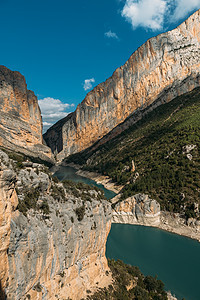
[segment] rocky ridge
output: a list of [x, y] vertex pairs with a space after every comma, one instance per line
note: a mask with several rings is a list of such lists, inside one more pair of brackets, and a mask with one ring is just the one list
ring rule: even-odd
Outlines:
[[43, 165], [27, 162], [20, 164], [9, 159], [4, 152], [0, 150], [0, 246], [0, 256], [1, 260], [0, 269], [0, 279], [1, 285], [8, 299], [64, 299], [68, 297], [72, 299], [80, 299], [86, 296], [87, 289], [94, 290], [98, 287], [103, 287], [112, 282], [105, 256], [105, 245], [111, 224], [111, 209], [109, 203], [105, 200], [100, 199], [97, 191], [87, 191], [92, 197], [84, 199], [72, 194], [63, 184], [54, 182]]
[[42, 130], [42, 118], [37, 98], [33, 92], [27, 89], [25, 78], [18, 72], [10, 70], [4, 66], [0, 66], [0, 142], [0, 146], [35, 157], [39, 157], [44, 160], [50, 160], [52, 156], [51, 150], [43, 143]]
[[117, 69], [110, 78], [93, 89], [78, 106], [75, 112], [60, 121], [48, 130], [44, 137], [48, 145], [57, 156], [59, 160], [71, 154], [82, 150], [90, 146], [105, 135], [132, 114], [136, 113], [136, 120], [137, 115], [156, 101], [156, 106], [169, 101], [177, 96], [189, 91], [200, 85], [199, 66], [200, 68], [200, 30], [199, 26], [200, 18], [200, 10], [198, 10], [177, 28], [169, 32], [161, 34], [149, 40], [134, 52], [124, 66]]

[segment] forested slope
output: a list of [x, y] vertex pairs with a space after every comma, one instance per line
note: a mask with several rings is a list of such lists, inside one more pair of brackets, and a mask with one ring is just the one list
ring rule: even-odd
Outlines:
[[[187, 217], [198, 217], [199, 213], [198, 205], [200, 198], [200, 161], [199, 157], [200, 141], [200, 89], [197, 88], [192, 91], [176, 98], [170, 102], [158, 107], [147, 115], [141, 120], [114, 139], [92, 151], [88, 149], [82, 152], [69, 157], [68, 160], [83, 165], [83, 168], [92, 171], [96, 171], [109, 176], [120, 185], [124, 185], [121, 198], [123, 199], [140, 192], [148, 194], [155, 199], [159, 201], [163, 210], [168, 210], [172, 212], [181, 212]], [[134, 160], [135, 170], [131, 164]]]

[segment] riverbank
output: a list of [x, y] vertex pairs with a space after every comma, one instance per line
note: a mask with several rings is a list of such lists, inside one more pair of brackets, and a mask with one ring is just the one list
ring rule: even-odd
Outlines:
[[183, 236], [196, 240], [199, 242], [200, 242], [200, 226], [194, 225], [194, 224], [190, 226], [186, 224], [186, 220], [180, 217], [179, 214], [172, 214], [168, 212], [161, 212], [160, 221], [160, 223], [157, 227], [163, 230], [177, 234]]
[[200, 243], [200, 226], [192, 225], [194, 226], [188, 226], [186, 223], [185, 219], [181, 218], [178, 214], [172, 214], [169, 212], [165, 212], [161, 211], [160, 214], [160, 221], [158, 224], [157, 219], [155, 215], [156, 220], [156, 224], [150, 220], [145, 220], [145, 223], [142, 218], [140, 219], [132, 218], [130, 217], [130, 213], [128, 214], [122, 212], [122, 213], [118, 215], [114, 212], [112, 223], [125, 224], [136, 225], [152, 227], [158, 228], [166, 231], [169, 232], [183, 236], [196, 240]]
[[83, 170], [82, 170], [81, 166], [73, 163], [63, 164], [62, 162], [62, 166], [67, 166], [75, 168], [77, 171], [76, 173], [79, 175], [93, 180], [96, 181], [97, 184], [101, 184], [107, 189], [112, 191], [117, 194], [120, 192], [123, 187], [124, 186], [120, 186], [113, 182], [112, 179], [107, 176], [105, 176], [101, 174], [95, 172], [91, 172]]
[[[168, 234], [167, 231], [177, 234], [179, 235], [175, 235], [169, 235], [173, 241], [173, 239], [178, 241], [183, 238], [177, 236], [180, 235], [187, 236], [193, 239], [199, 240], [200, 237], [197, 236], [198, 232], [197, 232], [196, 228], [192, 228], [186, 225], [184, 220], [178, 216], [180, 215], [161, 212], [156, 210], [151, 202], [149, 208], [154, 216], [152, 217], [157, 217], [157, 214], [160, 215], [159, 221], [160, 223], [153, 226], [152, 223], [148, 225], [148, 229], [157, 232], [158, 238], [154, 241], [151, 235], [147, 235], [146, 239], [144, 234], [146, 230], [147, 224], [142, 224], [138, 222], [139, 217], [135, 218], [135, 225], [145, 225], [143, 226], [129, 226], [131, 230], [140, 230], [141, 242], [145, 239], [149, 240], [150, 244], [158, 245], [158, 249], [161, 245], [165, 249], [170, 249], [170, 254], [174, 257], [173, 251], [177, 252], [175, 251], [176, 247], [173, 248], [173, 244], [167, 248], [163, 242], [162, 237]], [[102, 179], [107, 181], [111, 179], [96, 173], [81, 171], [79, 166], [71, 164], [66, 166], [61, 165], [53, 167], [52, 171], [57, 171], [55, 175], [60, 180], [72, 180], [76, 182], [79, 180], [85, 180], [85, 183], [92, 185], [96, 185], [95, 182], [102, 183]], [[127, 208], [120, 211], [124, 212], [120, 215], [122, 216], [134, 211], [131, 210], [131, 204], [129, 211]], [[132, 221], [130, 213], [129, 215], [130, 219], [126, 218], [127, 223], [124, 223], [125, 219], [118, 223], [126, 224], [130, 224], [128, 221]], [[112, 202], [116, 202], [120, 196], [120, 192], [119, 191], [117, 195], [113, 198], [112, 197]], [[183, 239], [184, 242], [190, 244], [195, 242], [188, 239]], [[177, 298], [173, 298], [169, 293], [168, 299], [174, 300]], [[147, 208], [147, 214], [144, 213], [144, 217], [147, 217], [149, 211]], [[154, 227], [159, 229], [163, 229], [163, 231], [159, 230], [156, 230], [150, 227]], [[150, 270], [146, 270], [146, 274], [150, 274]], [[107, 186], [111, 190], [114, 186]], [[124, 230], [128, 227], [124, 225], [123, 229]], [[119, 248], [116, 245], [111, 248]], [[166, 288], [170, 290], [172, 289], [170, 286]], [[101, 187], [104, 191], [104, 186], [101, 185]], [[112, 225], [117, 226], [121, 224], [114, 224]], [[164, 277], [163, 281], [165, 282], [166, 278]], [[140, 201], [136, 201], [138, 205]], [[144, 260], [146, 254], [144, 252]], [[121, 259], [123, 260], [126, 258], [122, 257]], [[134, 260], [132, 264], [136, 264]], [[187, 250], [187, 247], [182, 247]], [[137, 209], [137, 216], [138, 214], [138, 207]], [[141, 201], [142, 204], [145, 201]], [[188, 255], [184, 255], [185, 258]], [[154, 208], [152, 211], [152, 206]], [[60, 175], [62, 174], [63, 178]], [[146, 249], [146, 246], [143, 248]], [[147, 262], [144, 263], [147, 265]], [[115, 209], [117, 211], [116, 206]], [[129, 240], [129, 238], [126, 239]], [[123, 256], [123, 250], [122, 253]]]
[[[181, 215], [168, 212], [160, 211], [160, 223], [155, 225], [151, 224], [145, 224], [145, 226], [149, 226], [154, 227], [176, 234], [190, 238], [196, 240], [200, 243], [200, 226], [196, 226], [193, 222], [190, 226], [186, 224], [186, 220], [180, 217]], [[120, 192], [123, 187], [117, 185], [107, 176], [102, 175], [98, 173], [86, 171], [81, 169], [81, 166], [73, 163], [68, 164], [62, 163], [61, 166], [68, 166], [73, 168], [77, 170], [77, 174], [84, 177], [94, 180], [96, 183], [101, 184], [107, 189], [112, 191], [117, 194], [111, 201], [114, 203], [118, 201], [120, 197]], [[120, 219], [116, 221], [116, 215], [114, 223], [128, 224], [144, 226], [144, 223], [139, 221], [133, 222], [127, 222], [126, 214], [124, 214], [124, 219], [120, 217]], [[60, 167], [56, 165], [53, 170], [54, 171]]]

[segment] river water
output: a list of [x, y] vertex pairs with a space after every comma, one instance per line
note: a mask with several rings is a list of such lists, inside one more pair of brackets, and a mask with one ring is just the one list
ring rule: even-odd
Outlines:
[[76, 169], [71, 167], [66, 166], [68, 167], [61, 166], [54, 174], [59, 180], [71, 180], [77, 182], [82, 182], [91, 185], [95, 186], [103, 190], [106, 198], [109, 199], [113, 198], [116, 194], [114, 192], [107, 189], [101, 184], [97, 184], [94, 180], [81, 176], [77, 174], [76, 173]]
[[[138, 266], [145, 275], [159, 276], [157, 277], [164, 282], [166, 289], [171, 291], [178, 299], [195, 300], [200, 300], [200, 243], [191, 239], [163, 231], [157, 228], [124, 224], [112, 224], [111, 230], [107, 240], [106, 255], [109, 258], [120, 259], [129, 264]], [[58, 171], [55, 174], [59, 180], [69, 179], [78, 182], [83, 182], [90, 185], [94, 185], [104, 190], [105, 196], [109, 199], [115, 196], [115, 193], [106, 189], [101, 185], [90, 179], [77, 175], [75, 169], [70, 167], [60, 167]]]
[[200, 300], [200, 243], [194, 240], [174, 234], [155, 228], [142, 226], [123, 224], [113, 224], [107, 241], [106, 257], [120, 259], [129, 264], [138, 266], [145, 275], [159, 276], [157, 277], [164, 282], [166, 290], [170, 290], [178, 299], [195, 300]]

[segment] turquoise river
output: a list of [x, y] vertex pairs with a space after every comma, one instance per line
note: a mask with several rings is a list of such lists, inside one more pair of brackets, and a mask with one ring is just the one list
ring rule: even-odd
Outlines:
[[[112, 224], [111, 230], [107, 240], [106, 255], [109, 258], [120, 259], [129, 264], [138, 266], [145, 275], [159, 276], [157, 277], [165, 283], [166, 290], [170, 290], [178, 299], [195, 300], [200, 300], [200, 243], [194, 240], [167, 232], [156, 228], [142, 226], [123, 224]], [[55, 174], [59, 180], [67, 179], [86, 183], [90, 185], [94, 185], [104, 190], [106, 196], [108, 200], [113, 197], [115, 193], [106, 189], [101, 185], [90, 179], [77, 175], [75, 169], [70, 167], [60, 167], [58, 171]]]

